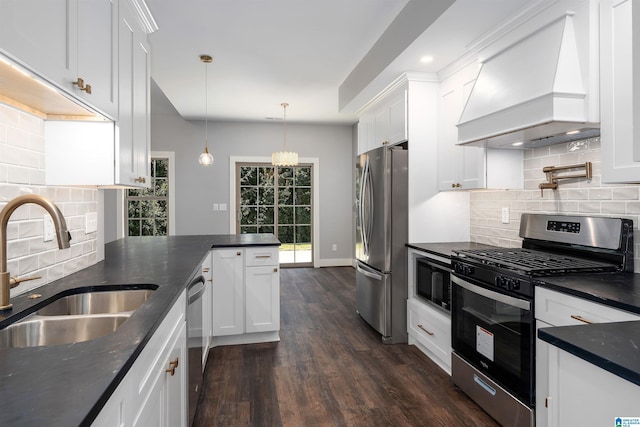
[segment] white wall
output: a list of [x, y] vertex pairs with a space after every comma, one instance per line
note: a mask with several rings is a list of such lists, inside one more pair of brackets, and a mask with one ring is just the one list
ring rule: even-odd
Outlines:
[[[229, 234], [229, 211], [213, 211], [213, 204], [229, 203], [229, 156], [254, 157], [270, 157], [272, 151], [281, 150], [283, 141], [283, 122], [267, 123], [218, 122], [209, 121], [209, 150], [214, 157], [214, 164], [209, 167], [200, 166], [197, 160], [204, 147], [205, 121], [186, 121], [180, 116], [157, 86], [152, 82], [151, 137], [151, 147], [153, 151], [174, 151], [176, 163], [176, 235], [199, 234]], [[319, 255], [323, 265], [350, 262], [353, 250], [352, 201], [352, 127], [341, 125], [313, 125], [295, 124], [287, 122], [287, 149], [298, 151], [301, 157], [319, 159], [319, 192], [315, 201], [320, 207], [319, 217], [320, 223]], [[332, 251], [332, 244], [337, 244], [337, 252]]]
[[43, 218], [46, 213], [41, 207], [33, 204], [24, 205], [16, 210], [10, 218], [7, 231], [7, 241], [8, 269], [12, 277], [41, 276], [43, 278], [22, 283], [11, 291], [12, 295], [20, 294], [94, 264], [97, 259], [97, 232], [85, 234], [85, 214], [98, 211], [98, 190], [86, 188], [68, 187], [45, 187], [45, 153], [44, 120], [0, 103], [0, 210], [10, 200], [22, 194], [39, 194], [49, 198], [61, 209], [72, 237], [70, 249], [58, 250], [56, 240], [43, 242]]
[[[471, 241], [509, 247], [521, 247], [519, 235], [520, 217], [523, 212], [536, 213], [558, 213], [629, 218], [634, 221], [634, 232], [635, 270], [640, 272], [640, 243], [638, 229], [640, 222], [640, 185], [601, 184], [600, 141], [598, 137], [575, 143], [569, 143], [526, 150], [524, 155], [525, 190], [479, 191], [470, 192], [471, 200]], [[544, 166], [558, 166], [580, 164], [588, 161], [593, 163], [593, 179], [588, 183], [586, 179], [560, 180], [558, 190], [545, 190], [542, 197], [537, 185], [545, 181], [546, 177], [542, 170]], [[511, 219], [510, 224], [501, 224], [501, 207], [509, 207]], [[571, 147], [579, 149], [571, 151]]]

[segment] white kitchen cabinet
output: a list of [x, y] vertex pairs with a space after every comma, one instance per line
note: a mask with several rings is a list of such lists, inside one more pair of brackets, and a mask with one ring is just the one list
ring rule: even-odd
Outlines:
[[358, 132], [358, 155], [384, 145], [392, 145], [407, 140], [407, 89], [405, 85], [384, 96], [381, 100], [377, 101], [369, 108], [367, 112], [361, 115], [359, 119]]
[[441, 310], [431, 306], [428, 303], [422, 302], [415, 298], [409, 298], [407, 307], [408, 343], [416, 346], [432, 360], [450, 375], [451, 373], [451, 318]]
[[[640, 316], [633, 313], [617, 309], [538, 286], [535, 290], [535, 308], [536, 330], [544, 327], [578, 325], [590, 323], [603, 323], [634, 320], [640, 320]], [[550, 354], [558, 355], [558, 349], [536, 337], [536, 427], [568, 425], [569, 424], [556, 424], [558, 417], [559, 405], [565, 405], [558, 398], [557, 382], [559, 378], [558, 373], [558, 359], [550, 360]], [[603, 370], [588, 363], [591, 369]], [[555, 367], [551, 368], [551, 363], [556, 363]], [[601, 425], [588, 423], [587, 425]]]
[[212, 251], [213, 257], [213, 336], [235, 335], [244, 333], [244, 256], [242, 248], [232, 248], [230, 249], [216, 249]]
[[279, 247], [241, 247], [226, 249], [213, 249], [213, 331], [212, 346], [275, 341], [279, 340], [280, 319], [279, 282]]
[[212, 270], [212, 254], [210, 250], [202, 264], [201, 269], [202, 275], [205, 280], [205, 290], [202, 299], [202, 352], [202, 368], [204, 373], [206, 365], [210, 343], [211, 336], [213, 335], [213, 303]]
[[120, 0], [120, 14], [118, 24], [119, 94], [119, 106], [115, 145], [116, 171], [115, 179], [119, 185], [148, 187], [150, 183], [150, 50], [145, 29], [140, 26], [137, 14], [130, 0]]
[[151, 182], [150, 173], [150, 61], [146, 30], [140, 23], [140, 17], [129, 0], [118, 0], [117, 50], [118, 55], [117, 116], [116, 122], [56, 121], [45, 121], [45, 154], [46, 172], [45, 179], [47, 185], [81, 185], [137, 187], [148, 188]]
[[[117, 0], [96, 0], [92, 1], [72, 0], [3, 0], [0, 4], [0, 49], [15, 60], [42, 77], [111, 118], [115, 118], [117, 111], [117, 82], [114, 28], [117, 18]], [[84, 83], [85, 90], [81, 90], [77, 84], [79, 77]]]
[[187, 426], [187, 352], [185, 315], [186, 299], [185, 292], [183, 292], [134, 363], [128, 373], [97, 416], [92, 425], [97, 427], [116, 426], [147, 426], [172, 427]]
[[640, 4], [631, 0], [601, 0], [600, 5], [600, 95], [602, 180], [607, 183], [640, 183]]
[[245, 255], [246, 268], [245, 285], [245, 333], [276, 331], [280, 329], [279, 259], [278, 247], [262, 247], [260, 248], [247, 248]]
[[547, 401], [547, 406], [542, 414], [537, 406], [536, 411], [536, 418], [545, 417], [544, 424], [536, 422], [536, 426], [547, 425], [551, 427], [559, 427], [572, 425], [579, 426], [597, 426], [618, 425], [613, 421], [618, 417], [638, 417], [638, 413], [640, 398], [640, 386], [617, 376], [586, 361], [554, 346], [547, 345], [548, 358], [549, 362], [548, 375], [549, 387]]
[[516, 150], [487, 149], [483, 147], [471, 146], [458, 146], [458, 132], [457, 125], [478, 73], [478, 64], [471, 64], [441, 82], [440, 93], [440, 106], [441, 114], [438, 147], [438, 165], [439, 191], [456, 190], [466, 190], [484, 188], [507, 188], [512, 189], [523, 188], [523, 151]]

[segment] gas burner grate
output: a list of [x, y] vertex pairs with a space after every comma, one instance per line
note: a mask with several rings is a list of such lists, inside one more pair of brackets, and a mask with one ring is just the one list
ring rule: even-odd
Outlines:
[[589, 272], [614, 271], [618, 269], [616, 265], [612, 264], [547, 252], [517, 248], [499, 248], [495, 249], [471, 250], [459, 251], [459, 255], [467, 260], [471, 260], [489, 265], [520, 270], [531, 275], [546, 275], [567, 272]]

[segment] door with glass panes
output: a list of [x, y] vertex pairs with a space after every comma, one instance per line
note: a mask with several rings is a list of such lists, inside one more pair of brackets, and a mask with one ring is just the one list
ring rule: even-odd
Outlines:
[[237, 207], [236, 233], [272, 233], [281, 241], [280, 254], [280, 264], [286, 266], [313, 266], [312, 215], [313, 196], [312, 191], [312, 165], [301, 165], [290, 167], [279, 167], [268, 164], [254, 163], [239, 163], [236, 168]]

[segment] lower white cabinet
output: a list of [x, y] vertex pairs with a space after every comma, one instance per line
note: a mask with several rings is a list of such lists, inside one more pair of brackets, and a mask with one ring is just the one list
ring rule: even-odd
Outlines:
[[209, 350], [211, 337], [213, 333], [212, 313], [213, 307], [212, 271], [212, 252], [210, 250], [201, 267], [203, 276], [205, 279], [205, 291], [202, 298], [202, 349], [202, 368], [204, 373]]
[[178, 427], [187, 425], [187, 373], [186, 323], [185, 318], [186, 299], [184, 291], [149, 341], [125, 377], [92, 424], [99, 427], [114, 426], [141, 426]]
[[[593, 389], [603, 387], [596, 395], [608, 392], [615, 396], [619, 395], [618, 389], [605, 387], [592, 379], [594, 375], [608, 375], [626, 383], [629, 383], [599, 368], [536, 338], [536, 427], [571, 425], [613, 425], [613, 417], [605, 423], [589, 422], [582, 424], [574, 420], [561, 424], [559, 420], [570, 420], [565, 416], [575, 412], [569, 402], [575, 399], [576, 403], [592, 396], [587, 390], [581, 391], [577, 385], [573, 387], [571, 381], [590, 382]], [[640, 320], [640, 316], [635, 314], [541, 287], [535, 287], [535, 298], [536, 336], [537, 338], [537, 329], [545, 327], [577, 325], [591, 323], [603, 323], [636, 320]], [[580, 406], [587, 413], [602, 410], [604, 404], [590, 405], [586, 402]], [[582, 379], [572, 377], [580, 368], [584, 371]], [[578, 394], [572, 397], [567, 393], [569, 389]], [[616, 416], [629, 416], [629, 413], [621, 413]], [[585, 364], [581, 368], [576, 366]], [[639, 389], [640, 387], [630, 384]]]
[[640, 417], [640, 386], [617, 376], [586, 361], [554, 346], [548, 345], [548, 370], [549, 386], [547, 400], [547, 408], [541, 413], [536, 408], [536, 418], [546, 417], [535, 425], [564, 426], [613, 426], [618, 425], [613, 421], [619, 417]]
[[451, 318], [441, 310], [415, 298], [409, 298], [407, 308], [408, 343], [416, 346], [444, 370], [451, 375]]
[[213, 334], [211, 346], [275, 341], [279, 341], [280, 317], [279, 257], [279, 247], [243, 247], [212, 250], [213, 258], [213, 307], [212, 326]]

